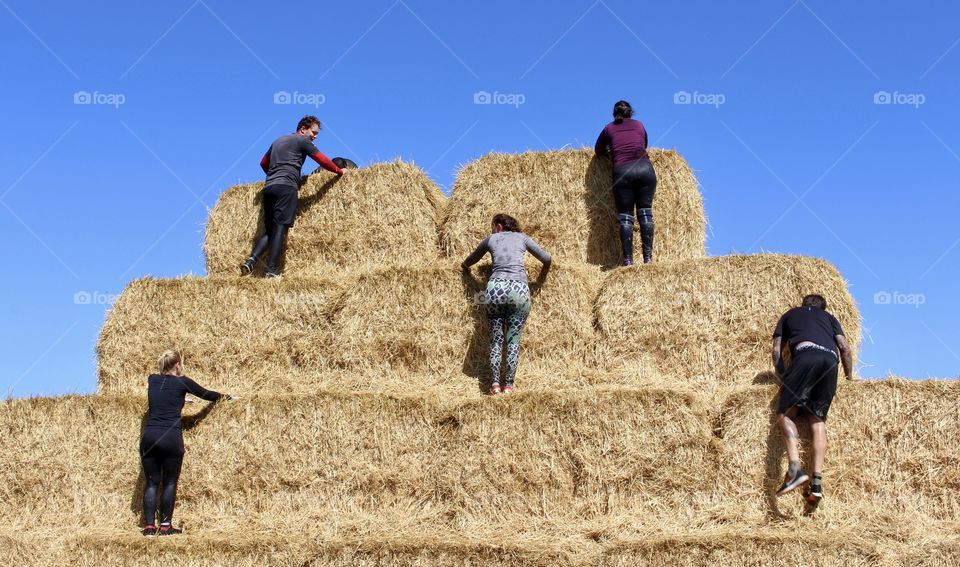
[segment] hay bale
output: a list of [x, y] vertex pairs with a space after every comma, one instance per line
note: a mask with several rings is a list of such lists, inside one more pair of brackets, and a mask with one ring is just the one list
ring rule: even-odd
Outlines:
[[[147, 278], [132, 282], [112, 309], [101, 332], [98, 348], [101, 392], [144, 394], [144, 378], [154, 370], [155, 358], [165, 348], [178, 348], [186, 354], [186, 373], [210, 388], [236, 393], [308, 393], [325, 390], [408, 392], [412, 384], [454, 397], [477, 396], [489, 380], [489, 330], [482, 299], [490, 264], [484, 264], [466, 274], [453, 262], [435, 262], [413, 266], [359, 269], [328, 278], [285, 278], [280, 281], [224, 277], [159, 280]], [[592, 324], [593, 305], [603, 277], [598, 268], [557, 262], [542, 280], [539, 264], [527, 266], [534, 294], [532, 312], [524, 331], [518, 386], [545, 389], [619, 383], [654, 383], [648, 370], [636, 364], [628, 365], [636, 376], [626, 379], [598, 369], [598, 361], [610, 358], [600, 352]]]
[[[184, 434], [188, 451], [180, 482], [177, 517], [192, 530], [273, 530], [302, 535], [302, 525], [316, 525], [318, 540], [374, 533], [378, 525], [396, 535], [430, 529], [496, 535], [497, 526], [506, 525], [561, 532], [582, 521], [601, 522], [608, 514], [631, 515], [636, 525], [679, 527], [696, 515], [699, 504], [708, 501], [713, 488], [703, 483], [704, 474], [717, 466], [711, 456], [712, 436], [705, 408], [690, 394], [665, 390], [590, 390], [561, 393], [518, 393], [511, 399], [495, 398], [446, 403], [423, 397], [396, 397], [369, 394], [251, 397], [219, 404]], [[10, 530], [54, 529], [97, 518], [98, 530], [129, 530], [138, 523], [141, 470], [136, 448], [146, 404], [141, 396], [71, 396], [62, 398], [17, 400], [0, 405], [0, 431], [5, 439], [0, 454], [0, 515]]]
[[[441, 242], [446, 255], [459, 259], [467, 256], [487, 233], [494, 213], [505, 212], [518, 218], [525, 231], [559, 259], [608, 267], [621, 264], [621, 252], [612, 189], [612, 177], [609, 159], [595, 157], [591, 149], [529, 152], [517, 155], [492, 153], [463, 167], [457, 176], [441, 229]], [[650, 155], [658, 176], [658, 186], [653, 208], [657, 227], [654, 255], [660, 261], [705, 257], [705, 220], [702, 200], [696, 180], [686, 161], [674, 150], [651, 149]], [[634, 247], [639, 247], [639, 233]]]
[[[300, 276], [328, 276], [332, 270], [363, 265], [392, 263], [401, 259], [412, 262], [435, 260], [439, 255], [437, 225], [447, 199], [437, 186], [415, 165], [397, 161], [349, 171], [341, 178], [325, 171], [310, 175], [300, 190], [299, 210], [294, 229], [290, 231], [285, 256], [285, 273]], [[261, 183], [234, 186], [222, 194], [208, 220], [205, 244], [208, 273], [212, 275], [236, 275], [243, 260], [248, 257], [254, 241], [264, 232], [260, 199]]]
[[772, 380], [770, 354], [772, 332], [780, 316], [790, 308], [799, 305], [804, 294], [820, 293], [826, 297], [829, 309], [840, 321], [855, 352], [860, 334], [858, 311], [843, 279], [834, 267], [824, 260], [794, 256], [765, 254], [761, 255], [737, 255], [673, 263], [658, 263], [613, 271], [605, 280], [597, 301], [596, 317], [605, 346], [624, 359], [642, 361], [654, 367], [660, 374], [701, 386], [741, 384]]
[[246, 278], [187, 278], [165, 280], [145, 278], [131, 282], [111, 310], [101, 331], [97, 347], [100, 392], [145, 394], [145, 378], [155, 371], [156, 357], [167, 348], [180, 349], [185, 357], [185, 372], [204, 386], [220, 391], [239, 393], [259, 391], [275, 393], [302, 391], [317, 387], [321, 371], [331, 369], [329, 362], [333, 355], [333, 340], [329, 323], [328, 301], [342, 283], [329, 279], [307, 279], [285, 278], [280, 281]]
[[[955, 455], [960, 454], [960, 411], [955, 401], [960, 395], [960, 381], [887, 380], [877, 381], [841, 382], [828, 419], [828, 446], [824, 472], [825, 498], [815, 515], [817, 525], [861, 526], [857, 529], [873, 531], [884, 525], [899, 533], [914, 531], [936, 533], [935, 525], [960, 522], [960, 465]], [[723, 405], [718, 428], [723, 441], [720, 491], [730, 495], [730, 504], [722, 517], [729, 522], [759, 522], [770, 517], [790, 518], [802, 514], [800, 495], [777, 499], [770, 496], [782, 480], [785, 469], [785, 454], [774, 413], [778, 390], [777, 386], [753, 386], [732, 393]], [[809, 455], [809, 431], [802, 421], [803, 454]]]
[[638, 565], [652, 565], [676, 567], [696, 567], [704, 565], [730, 565], [747, 566], [792, 565], [795, 558], [803, 558], [801, 564], [805, 566], [876, 566], [883, 555], [880, 546], [851, 531], [821, 530], [798, 532], [766, 528], [760, 529], [728, 528], [723, 530], [648, 537], [632, 541], [618, 541], [608, 547], [595, 565], [603, 567], [632, 567]]
[[141, 562], [145, 556], [157, 564], [197, 567], [260, 567], [266, 565], [296, 565], [316, 567], [353, 567], [357, 566], [400, 567], [427, 565], [434, 567], [459, 567], [465, 565], [495, 565], [507, 567], [571, 567], [584, 564], [549, 542], [526, 542], [529, 538], [511, 528], [510, 541], [505, 543], [502, 533], [485, 542], [476, 536], [424, 530], [411, 537], [399, 537], [392, 535], [329, 539], [316, 537], [316, 528], [311, 528], [311, 533], [294, 535], [274, 532], [260, 532], [253, 534], [217, 532], [168, 539], [175, 540], [158, 542], [152, 538], [118, 535], [83, 536], [77, 539], [71, 557], [74, 564], [124, 567]]

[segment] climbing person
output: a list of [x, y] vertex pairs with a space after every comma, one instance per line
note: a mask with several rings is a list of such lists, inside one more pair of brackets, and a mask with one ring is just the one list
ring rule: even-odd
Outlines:
[[[183, 374], [183, 364], [181, 354], [173, 350], [166, 350], [160, 356], [158, 362], [158, 373], [148, 376], [147, 400], [148, 406], [145, 425], [140, 441], [140, 452], [145, 481], [143, 499], [144, 535], [179, 535], [183, 530], [173, 527], [172, 520], [178, 480], [185, 450], [183, 442], [181, 413], [187, 393], [211, 402], [233, 399], [228, 395], [205, 389]], [[158, 490], [160, 494], [159, 501], [159, 527], [156, 522]]]
[[274, 141], [261, 160], [260, 165], [266, 175], [266, 182], [261, 194], [265, 232], [254, 244], [250, 257], [241, 266], [241, 276], [252, 272], [258, 258], [270, 247], [265, 277], [270, 278], [280, 277], [278, 263], [289, 228], [293, 226], [298, 204], [298, 193], [301, 177], [301, 169], [307, 155], [315, 160], [321, 167], [338, 175], [343, 175], [343, 169], [332, 162], [313, 143], [322, 125], [317, 117], [309, 115], [300, 119], [295, 133], [282, 136]]
[[[773, 334], [772, 354], [774, 366], [783, 377], [777, 409], [777, 423], [782, 432], [789, 462], [784, 481], [776, 493], [779, 497], [805, 484], [810, 484], [805, 494], [810, 505], [815, 506], [823, 496], [822, 474], [827, 442], [826, 429], [827, 415], [836, 392], [838, 373], [838, 364], [842, 364], [846, 379], [853, 379], [851, 350], [839, 321], [827, 311], [827, 303], [823, 296], [812, 294], [804, 297], [801, 306], [790, 309], [779, 319]], [[796, 420], [801, 415], [808, 416], [811, 431], [813, 459], [812, 478], [801, 468]], [[790, 364], [784, 369], [782, 358], [783, 340], [791, 350]]]
[[632, 118], [633, 110], [629, 102], [621, 100], [614, 104], [613, 114], [614, 120], [603, 128], [595, 144], [596, 155], [611, 157], [613, 169], [613, 192], [618, 219], [624, 266], [633, 265], [633, 230], [635, 219], [639, 222], [642, 245], [643, 263], [652, 263], [654, 232], [653, 203], [657, 182], [656, 173], [647, 153], [648, 138], [644, 124]]
[[[491, 333], [491, 343], [489, 356], [492, 378], [489, 394], [512, 393], [519, 360], [521, 332], [531, 308], [531, 296], [524, 264], [524, 255], [528, 250], [544, 265], [543, 270], [548, 270], [552, 259], [550, 254], [545, 251], [531, 238], [523, 233], [517, 220], [506, 214], [496, 214], [491, 223], [491, 232], [462, 263], [461, 267], [466, 271], [489, 251], [492, 258], [492, 272], [486, 287], [484, 302]], [[506, 346], [506, 368], [501, 377], [504, 342]]]

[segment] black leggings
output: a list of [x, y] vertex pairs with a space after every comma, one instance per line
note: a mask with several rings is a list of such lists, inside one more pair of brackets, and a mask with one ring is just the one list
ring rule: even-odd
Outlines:
[[614, 167], [613, 172], [613, 190], [620, 228], [620, 236], [624, 260], [632, 263], [633, 253], [633, 227], [635, 219], [635, 211], [640, 224], [644, 262], [652, 261], [652, 253], [654, 233], [654, 225], [652, 208], [657, 182], [655, 170], [649, 160], [638, 160]]
[[184, 454], [181, 434], [179, 430], [168, 429], [156, 431], [147, 429], [141, 439], [140, 450], [145, 479], [145, 486], [143, 500], [143, 509], [145, 525], [155, 525], [157, 505], [157, 493], [162, 485], [162, 493], [160, 499], [160, 524], [171, 524], [175, 502], [177, 486]]
[[282, 251], [287, 232], [289, 227], [284, 224], [277, 224], [273, 227], [272, 234], [269, 231], [260, 237], [255, 243], [251, 256], [254, 261], [265, 252], [269, 244], [269, 253], [267, 271], [271, 273], [279, 273], [277, 264]]

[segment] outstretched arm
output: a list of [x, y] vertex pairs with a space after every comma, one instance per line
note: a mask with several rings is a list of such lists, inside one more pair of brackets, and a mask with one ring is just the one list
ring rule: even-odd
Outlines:
[[462, 263], [461, 266], [464, 270], [468, 269], [482, 258], [489, 250], [489, 235], [478, 246]]
[[840, 350], [840, 357], [846, 379], [850, 380], [854, 378], [852, 371], [852, 351], [844, 335], [836, 335], [835, 338], [837, 344]]
[[326, 156], [322, 152], [318, 151], [310, 157], [319, 164], [323, 168], [338, 175], [343, 175], [343, 170], [335, 164]]
[[544, 250], [531, 238], [528, 235], [525, 239], [525, 243], [526, 249], [545, 265], [550, 265], [552, 258], [550, 254]]
[[595, 154], [602, 156], [608, 156], [608, 149], [610, 142], [610, 138], [606, 129], [602, 130], [595, 144]]
[[772, 344], [772, 358], [774, 367], [777, 372], [782, 374], [781, 367], [782, 369], [782, 360], [781, 356], [782, 350], [782, 336], [774, 336]]
[[191, 379], [186, 377], [182, 377], [184, 383], [188, 392], [201, 399], [213, 402], [223, 399], [230, 399], [229, 395], [220, 393], [212, 390], [208, 390], [204, 388]]

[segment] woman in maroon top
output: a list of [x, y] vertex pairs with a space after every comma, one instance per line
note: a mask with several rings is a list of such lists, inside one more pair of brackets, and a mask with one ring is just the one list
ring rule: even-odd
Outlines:
[[595, 154], [610, 157], [613, 165], [613, 189], [620, 228], [620, 235], [625, 266], [633, 265], [633, 229], [635, 218], [639, 220], [644, 263], [650, 263], [652, 259], [654, 228], [652, 205], [657, 183], [657, 177], [646, 150], [648, 142], [646, 130], [640, 121], [632, 119], [633, 110], [629, 102], [622, 100], [616, 103], [613, 110], [614, 121], [608, 124], [599, 135], [595, 145]]

